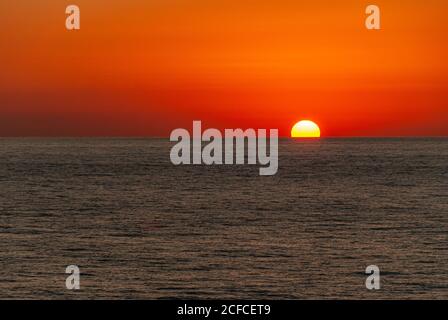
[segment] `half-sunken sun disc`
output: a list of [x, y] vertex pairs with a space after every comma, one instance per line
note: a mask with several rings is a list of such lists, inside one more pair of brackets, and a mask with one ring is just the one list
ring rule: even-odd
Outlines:
[[320, 137], [320, 130], [317, 124], [311, 121], [307, 120], [304, 120], [300, 121], [294, 125], [291, 131], [291, 137], [296, 138], [316, 138]]

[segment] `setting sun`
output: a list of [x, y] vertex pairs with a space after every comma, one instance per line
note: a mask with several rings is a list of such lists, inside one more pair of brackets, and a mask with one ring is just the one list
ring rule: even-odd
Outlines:
[[307, 120], [303, 120], [301, 121], [300, 121], [294, 125], [291, 131], [291, 137], [296, 138], [316, 138], [320, 137], [320, 131], [319, 126], [315, 123], [311, 121]]

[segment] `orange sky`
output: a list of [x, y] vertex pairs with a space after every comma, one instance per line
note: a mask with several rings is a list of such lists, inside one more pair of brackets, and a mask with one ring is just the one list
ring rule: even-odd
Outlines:
[[[0, 136], [167, 136], [175, 127], [191, 128], [192, 120], [202, 120], [205, 127], [228, 128], [280, 128], [280, 135], [287, 135], [295, 122], [304, 118], [312, 119], [320, 125], [323, 136], [393, 136], [448, 135], [448, 21], [448, 2], [444, 0], [374, 0], [370, 1], [348, 0], [337, 1], [323, 0], [77, 0], [70, 1], [52, 0], [0, 2]], [[369, 4], [379, 5], [382, 11], [382, 31], [368, 31], [364, 26], [365, 8]], [[76, 3], [81, 9], [81, 31], [65, 30], [65, 6]]]

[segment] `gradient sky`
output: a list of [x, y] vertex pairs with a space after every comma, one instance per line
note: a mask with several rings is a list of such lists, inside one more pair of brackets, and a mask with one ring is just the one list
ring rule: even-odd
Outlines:
[[[191, 128], [192, 120], [203, 120], [203, 127], [230, 128], [280, 128], [280, 135], [287, 135], [295, 122], [302, 119], [312, 119], [320, 125], [323, 136], [448, 136], [448, 130], [448, 2], [444, 0], [373, 0], [369, 1], [349, 0], [334, 1], [326, 0], [126, 0], [72, 0], [10, 1], [0, 0], [0, 136], [167, 136], [175, 127]], [[379, 5], [382, 11], [382, 31], [370, 31], [365, 28], [365, 7], [370, 4]], [[65, 6], [76, 3], [81, 9], [81, 31], [65, 30]]]

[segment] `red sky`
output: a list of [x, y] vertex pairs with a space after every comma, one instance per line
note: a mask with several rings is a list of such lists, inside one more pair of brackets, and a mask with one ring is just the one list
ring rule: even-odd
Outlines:
[[[230, 128], [280, 128], [280, 135], [288, 135], [293, 124], [302, 119], [312, 119], [320, 125], [323, 136], [448, 136], [448, 22], [448, 2], [444, 0], [380, 0], [365, 1], [353, 0], [332, 1], [328, 0], [212, 0], [109, 0], [39, 1], [17, 0], [0, 2], [0, 136], [167, 136], [175, 127], [191, 128], [192, 120], [203, 120], [203, 127]], [[370, 31], [365, 28], [365, 6], [376, 3], [381, 9], [382, 31]], [[65, 30], [65, 7], [73, 2], [81, 8], [81, 31]]]

